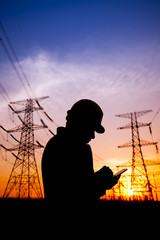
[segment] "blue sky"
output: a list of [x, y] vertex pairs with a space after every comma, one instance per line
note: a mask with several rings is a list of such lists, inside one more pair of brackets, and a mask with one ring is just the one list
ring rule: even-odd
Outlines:
[[[98, 136], [93, 145], [96, 152], [105, 159], [110, 159], [118, 157], [124, 158], [124, 152], [117, 149], [117, 145], [127, 142], [131, 137], [129, 133], [119, 133], [116, 128], [126, 123], [115, 118], [115, 114], [148, 109], [153, 109], [153, 114], [149, 115], [146, 121], [150, 121], [160, 106], [160, 53], [160, 0], [112, 0], [108, 1], [96, 0], [65, 0], [47, 0], [43, 1], [37, 0], [20, 0], [1, 0], [0, 7], [0, 18], [13, 45], [22, 66], [36, 95], [39, 96], [49, 95], [50, 99], [45, 101], [44, 106], [47, 112], [61, 125], [65, 125], [65, 115], [67, 110], [71, 107], [73, 103], [81, 98], [90, 98], [96, 101], [102, 106], [104, 113], [104, 118], [103, 123], [107, 131], [103, 136]], [[0, 47], [0, 59], [1, 83], [7, 92], [11, 100], [15, 101], [21, 99], [27, 98], [26, 94], [1, 46]], [[8, 115], [7, 105], [2, 96], [0, 96], [0, 105], [4, 113], [0, 120], [3, 123], [7, 124], [6, 119]], [[160, 138], [159, 134], [160, 130], [158, 125], [159, 115], [154, 123], [155, 140]], [[0, 35], [7, 45], [7, 43], [2, 30], [0, 28]], [[123, 140], [123, 135], [127, 138]]]
[[20, 56], [24, 56], [28, 54], [32, 51], [39, 48], [48, 51], [56, 51], [62, 58], [71, 53], [79, 54], [89, 48], [94, 50], [100, 54], [105, 55], [119, 51], [125, 51], [126, 48], [134, 48], [143, 44], [147, 46], [151, 44], [154, 48], [154, 44], [159, 40], [160, 32], [159, 28], [160, 24], [160, 1], [150, 0], [134, 0], [122, 1], [114, 0], [110, 1], [104, 0], [80, 0], [57, 0], [47, 1], [27, 0], [19, 1], [15, 0], [11, 1], [8, 0], [2, 1], [0, 10], [1, 16], [1, 20], [4, 24], [13, 42], [16, 49]]

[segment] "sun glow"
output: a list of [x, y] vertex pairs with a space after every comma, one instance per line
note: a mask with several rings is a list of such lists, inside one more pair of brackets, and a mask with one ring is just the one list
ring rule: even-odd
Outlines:
[[124, 189], [124, 191], [126, 194], [127, 195], [130, 197], [131, 196], [133, 196], [134, 192], [132, 188], [128, 186], [128, 188], [126, 189]]
[[153, 200], [160, 201], [160, 197], [158, 193], [154, 187], [152, 187], [152, 194], [149, 190], [146, 185], [138, 184], [138, 182], [133, 186], [131, 186], [131, 182], [130, 175], [126, 174], [124, 174], [120, 179], [117, 185], [115, 185], [112, 189], [108, 190], [107, 190], [105, 195], [100, 198], [102, 199], [111, 200], [115, 200], [134, 201], [140, 201]]

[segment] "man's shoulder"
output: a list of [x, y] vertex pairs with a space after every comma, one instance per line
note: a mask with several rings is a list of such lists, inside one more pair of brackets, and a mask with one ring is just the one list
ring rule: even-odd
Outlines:
[[90, 145], [86, 143], [81, 143], [76, 141], [67, 133], [65, 128], [63, 127], [58, 127], [57, 130], [57, 134], [51, 138], [48, 142], [46, 146], [46, 148], [51, 149], [56, 148], [58, 150], [60, 148], [68, 149], [68, 151], [72, 150], [74, 152], [78, 151], [87, 152], [88, 154], [93, 152], [92, 151]]
[[58, 127], [57, 130], [57, 134], [52, 137], [48, 142], [47, 145], [51, 145], [56, 143], [56, 141], [57, 143], [59, 139], [60, 140], [64, 139], [65, 135], [65, 128], [61, 127]]

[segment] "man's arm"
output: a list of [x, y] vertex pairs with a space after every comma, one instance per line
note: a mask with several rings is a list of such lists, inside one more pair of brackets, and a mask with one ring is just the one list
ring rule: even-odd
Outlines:
[[105, 166], [103, 167], [93, 175], [95, 175], [95, 181], [96, 193], [98, 197], [103, 196], [105, 193], [105, 191], [110, 189], [115, 185], [116, 185], [120, 176], [116, 177], [118, 176], [113, 176], [113, 174], [112, 170], [108, 167]]

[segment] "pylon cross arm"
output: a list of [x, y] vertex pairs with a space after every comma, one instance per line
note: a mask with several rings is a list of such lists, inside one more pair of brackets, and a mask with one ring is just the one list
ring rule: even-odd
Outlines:
[[145, 146], [154, 145], [158, 144], [158, 142], [152, 142], [144, 140], [141, 140], [140, 143], [141, 146]]
[[131, 147], [132, 145], [132, 141], [130, 141], [122, 145], [118, 146], [118, 148], [120, 148]]

